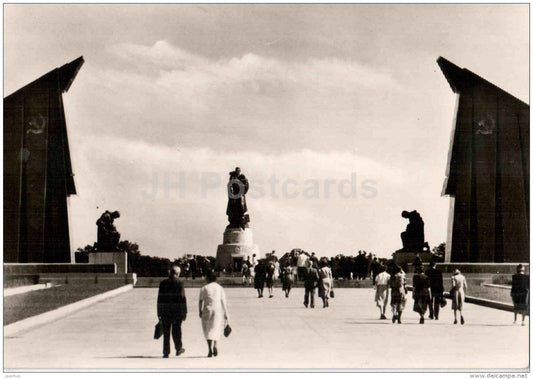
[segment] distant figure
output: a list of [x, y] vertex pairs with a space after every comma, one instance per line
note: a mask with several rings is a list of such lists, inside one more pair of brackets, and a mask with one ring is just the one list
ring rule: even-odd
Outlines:
[[280, 265], [279, 261], [277, 259], [274, 263], [275, 267], [274, 275], [273, 277], [275, 281], [279, 278], [281, 272]]
[[312, 262], [309, 259], [306, 263], [306, 268], [304, 274], [304, 287], [305, 291], [304, 300], [304, 304], [306, 308], [310, 305], [314, 309], [315, 288], [317, 287], [318, 279], [319, 279], [317, 270], [313, 266]]
[[169, 271], [169, 277], [160, 283], [157, 301], [157, 314], [163, 325], [163, 358], [168, 358], [170, 351], [170, 335], [172, 331], [172, 337], [177, 355], [181, 355], [185, 350], [182, 346], [182, 339], [181, 326], [182, 322], [186, 320], [187, 312], [187, 305], [185, 293], [183, 285], [179, 278], [181, 271], [180, 266], [173, 265]]
[[358, 280], [362, 280], [366, 279], [368, 264], [369, 264], [366, 256], [366, 252], [364, 252], [360, 250], [354, 260], [355, 278]]
[[259, 259], [255, 268], [254, 286], [258, 293], [258, 298], [262, 298], [263, 296], [264, 287], [266, 278], [266, 267], [263, 259]]
[[306, 268], [306, 263], [308, 259], [307, 255], [303, 252], [300, 252], [297, 259], [297, 272], [298, 280], [304, 280]]
[[252, 255], [251, 264], [251, 272], [252, 278], [255, 278], [255, 267], [257, 266], [258, 260], [258, 259], [255, 253]]
[[424, 325], [424, 317], [427, 310], [428, 305], [430, 301], [430, 282], [427, 276], [423, 272], [422, 266], [417, 266], [415, 269], [415, 274], [413, 277], [413, 298], [414, 302], [413, 309], [415, 312], [419, 313], [420, 317], [419, 323]]
[[274, 261], [272, 262], [277, 262], [278, 260], [278, 256], [277, 258], [275, 250], [271, 250], [273, 251], [269, 254], [268, 253], [266, 258], [267, 262]]
[[430, 282], [430, 288], [431, 296], [429, 306], [429, 318], [432, 319], [438, 320], [439, 315], [439, 311], [443, 298], [444, 287], [443, 284], [443, 276], [441, 272], [435, 268], [436, 264], [432, 261], [429, 265], [429, 269], [425, 272]]
[[235, 171], [229, 172], [229, 180], [227, 185], [228, 193], [228, 203], [226, 213], [228, 217], [229, 224], [226, 228], [241, 228], [244, 230], [247, 226], [249, 222], [249, 215], [247, 215], [247, 205], [245, 196], [249, 188], [249, 184], [247, 178], [241, 172], [240, 168], [236, 166]]
[[310, 259], [312, 263], [314, 268], [317, 269], [319, 268], [319, 265], [317, 255], [316, 257], [315, 252], [312, 252], [310, 258], [308, 259]]
[[418, 268], [422, 268], [423, 263], [419, 253], [416, 253], [415, 257], [412, 264], [414, 268], [415, 272], [416, 272]]
[[192, 279], [194, 280], [196, 278], [197, 270], [197, 264], [196, 257], [194, 254], [192, 258], [189, 262], [190, 270]]
[[248, 284], [251, 284], [251, 271], [249, 266], [245, 263], [243, 263], [242, 268], [242, 283], [244, 287], [248, 281]]
[[97, 227], [97, 237], [96, 250], [100, 252], [114, 252], [118, 251], [118, 246], [120, 239], [120, 233], [116, 229], [114, 222], [115, 219], [120, 217], [119, 211], [111, 212], [107, 210], [100, 216], [96, 223]]
[[291, 290], [293, 281], [294, 281], [294, 272], [290, 262], [287, 262], [285, 267], [284, 267], [282, 272], [283, 280], [282, 289], [285, 293], [285, 297], [289, 298], [289, 294]]
[[275, 274], [276, 267], [275, 266], [275, 262], [271, 261], [267, 263], [266, 270], [266, 283], [269, 293], [269, 298], [273, 298], [273, 289]]
[[514, 313], [514, 320], [513, 324], [515, 324], [517, 320], [517, 315], [519, 312], [522, 316], [522, 321], [521, 325], [524, 326], [525, 324], [525, 317], [529, 312], [529, 275], [525, 275], [525, 271], [524, 266], [521, 264], [517, 266], [517, 274], [512, 276], [512, 281], [511, 296], [513, 301]]
[[392, 272], [390, 281], [391, 295], [391, 306], [393, 314], [392, 321], [394, 324], [396, 320], [401, 325], [401, 317], [404, 307], [405, 307], [407, 290], [405, 284], [406, 286], [406, 277], [405, 273], [399, 265], [393, 265]]
[[333, 282], [332, 271], [328, 265], [327, 260], [323, 259], [319, 262], [320, 268], [318, 271], [319, 280], [318, 287], [319, 297], [321, 297], [323, 302], [323, 308], [329, 307], [329, 300], [330, 292], [333, 286]]
[[389, 298], [389, 284], [391, 276], [390, 276], [382, 265], [379, 269], [380, 273], [375, 277], [375, 291], [376, 289], [375, 297], [375, 301], [377, 306], [380, 310], [380, 319], [385, 320], [386, 316], [385, 317], [387, 303]]
[[452, 307], [454, 311], [454, 324], [457, 324], [457, 311], [459, 311], [461, 324], [465, 323], [462, 312], [467, 286], [466, 278], [462, 275], [458, 269], [454, 270], [451, 280], [452, 282], [452, 289], [451, 293], [452, 301]]
[[424, 251], [425, 248], [429, 252], [429, 246], [427, 242], [425, 242], [424, 231], [424, 223], [419, 213], [415, 210], [411, 212], [405, 211], [401, 214], [403, 218], [409, 219], [409, 223], [406, 228], [406, 231], [401, 233], [401, 237], [404, 251]]
[[381, 271], [381, 265], [379, 262], [377, 257], [374, 257], [371, 263], [370, 264], [370, 273], [372, 277], [372, 281], [374, 286], [376, 285], [376, 277]]
[[225, 292], [221, 286], [216, 281], [216, 277], [215, 273], [209, 270], [206, 276], [207, 284], [201, 288], [199, 296], [199, 316], [201, 319], [203, 332], [208, 344], [208, 357], [218, 356], [217, 342], [220, 338], [225, 325], [228, 321], [228, 315]]

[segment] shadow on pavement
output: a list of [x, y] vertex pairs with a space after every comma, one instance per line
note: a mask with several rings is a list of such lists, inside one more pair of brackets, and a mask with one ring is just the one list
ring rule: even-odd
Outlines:
[[[161, 355], [153, 356], [144, 356], [140, 355], [138, 356], [124, 356], [104, 357], [100, 357], [100, 359], [164, 359]], [[206, 358], [207, 360], [207, 356], [188, 356], [172, 357], [172, 356], [168, 358], [174, 358], [181, 359], [185, 358], [188, 359], [192, 358], [195, 359], [202, 358]]]

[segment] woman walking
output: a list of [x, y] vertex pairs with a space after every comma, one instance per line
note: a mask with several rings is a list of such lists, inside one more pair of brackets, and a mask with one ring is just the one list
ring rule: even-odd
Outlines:
[[405, 276], [406, 277], [405, 273], [399, 265], [393, 265], [392, 272], [390, 281], [391, 293], [391, 306], [393, 315], [391, 320], [394, 324], [396, 320], [401, 325], [401, 316], [406, 302], [406, 298], [407, 290], [405, 286], [406, 282]]
[[522, 321], [521, 325], [524, 326], [525, 324], [525, 316], [527, 315], [529, 308], [529, 276], [525, 274], [525, 270], [523, 265], [519, 264], [517, 267], [517, 274], [512, 276], [512, 281], [511, 296], [513, 301], [514, 313], [514, 320], [513, 324], [516, 324], [518, 312], [522, 315]]
[[454, 270], [451, 280], [452, 282], [452, 289], [451, 293], [452, 301], [452, 308], [454, 311], [454, 324], [457, 324], [457, 311], [459, 311], [461, 324], [464, 324], [465, 322], [462, 312], [467, 286], [466, 278], [462, 275], [458, 269]]
[[273, 298], [273, 288], [275, 277], [275, 273], [276, 267], [275, 269], [275, 264], [272, 260], [267, 264], [266, 273], [266, 283], [269, 293], [269, 298]]
[[415, 269], [415, 274], [413, 277], [413, 298], [414, 302], [413, 309], [415, 312], [419, 313], [420, 317], [419, 323], [424, 325], [424, 316], [427, 310], [430, 299], [430, 282], [428, 277], [423, 272], [422, 266], [417, 266]]
[[254, 286], [258, 293], [258, 298], [262, 298], [263, 294], [266, 276], [266, 267], [263, 259], [259, 260], [255, 267]]
[[323, 259], [319, 262], [320, 269], [318, 270], [319, 280], [319, 297], [321, 297], [323, 302], [323, 307], [329, 307], [329, 302], [328, 302], [333, 283], [332, 273], [330, 269], [327, 264], [327, 260]]
[[208, 344], [208, 357], [218, 356], [217, 343], [219, 339], [228, 320], [228, 316], [225, 293], [223, 289], [216, 281], [216, 276], [214, 272], [209, 271], [206, 276], [207, 284], [201, 288], [199, 298], [199, 315], [201, 319], [203, 332]]
[[283, 269], [282, 274], [283, 274], [282, 283], [282, 289], [285, 293], [285, 297], [289, 298], [289, 294], [291, 290], [293, 281], [294, 281], [294, 275], [292, 266], [290, 261], [288, 261]]

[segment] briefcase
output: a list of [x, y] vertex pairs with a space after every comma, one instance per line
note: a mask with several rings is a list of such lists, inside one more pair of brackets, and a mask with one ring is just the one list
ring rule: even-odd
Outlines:
[[154, 339], [159, 339], [163, 334], [163, 325], [161, 321], [159, 321], [155, 326], [154, 335]]

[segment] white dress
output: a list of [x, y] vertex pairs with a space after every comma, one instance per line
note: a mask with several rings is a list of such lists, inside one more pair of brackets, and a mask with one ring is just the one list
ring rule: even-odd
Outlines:
[[199, 298], [199, 308], [202, 313], [202, 327], [205, 338], [211, 340], [219, 340], [225, 326], [225, 315], [227, 315], [226, 298], [223, 288], [217, 282], [212, 282], [201, 288]]

